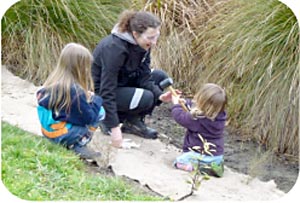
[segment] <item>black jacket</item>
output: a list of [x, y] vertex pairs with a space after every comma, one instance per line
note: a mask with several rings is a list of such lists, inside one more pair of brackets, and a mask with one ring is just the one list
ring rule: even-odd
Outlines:
[[119, 124], [119, 120], [117, 112], [116, 98], [116, 91], [117, 87], [137, 87], [149, 90], [153, 92], [155, 100], [154, 103], [157, 103], [158, 97], [162, 94], [162, 90], [157, 86], [151, 78], [150, 59], [150, 51], [146, 51], [138, 45], [129, 33], [117, 33], [114, 28], [111, 34], [106, 37], [98, 44], [93, 53], [94, 59], [92, 66], [92, 76], [94, 81], [95, 93], [101, 95], [106, 113], [106, 118], [105, 120], [108, 127], [115, 127]]

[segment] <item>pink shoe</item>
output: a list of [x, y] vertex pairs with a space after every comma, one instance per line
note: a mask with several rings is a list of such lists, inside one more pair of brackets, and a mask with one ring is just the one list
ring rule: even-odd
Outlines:
[[177, 163], [175, 165], [176, 168], [186, 171], [190, 172], [194, 170], [192, 165], [191, 164], [187, 164]]

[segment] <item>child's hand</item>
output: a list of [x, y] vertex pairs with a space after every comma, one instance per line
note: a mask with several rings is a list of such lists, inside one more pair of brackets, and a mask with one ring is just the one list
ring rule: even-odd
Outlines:
[[185, 99], [184, 98], [180, 98], [180, 96], [172, 96], [172, 103], [174, 104], [185, 103]]
[[187, 111], [188, 111], [186, 108], [185, 104], [186, 102], [184, 98], [180, 98], [179, 96], [175, 97], [177, 96], [172, 96], [172, 102], [175, 106], [175, 104], [180, 104], [186, 112]]
[[88, 99], [87, 97], [89, 103], [90, 102], [93, 100], [94, 92], [90, 91], [88, 91]]
[[179, 102], [179, 98], [180, 100], [179, 96], [173, 96], [172, 94], [172, 103], [174, 104], [178, 104]]

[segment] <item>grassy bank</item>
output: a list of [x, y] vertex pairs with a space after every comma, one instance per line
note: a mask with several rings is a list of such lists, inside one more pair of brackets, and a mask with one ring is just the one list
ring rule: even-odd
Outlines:
[[87, 166], [73, 153], [58, 145], [54, 144], [43, 138], [26, 132], [10, 125], [2, 121], [1, 151], [2, 165], [2, 182], [12, 194], [22, 199], [29, 200], [39, 200], [43, 201], [56, 200], [89, 200], [98, 201], [111, 200], [142, 201], [149, 200], [153, 201], [162, 199], [151, 196], [139, 191], [131, 185], [130, 185], [120, 178], [101, 175], [93, 174], [87, 172]]

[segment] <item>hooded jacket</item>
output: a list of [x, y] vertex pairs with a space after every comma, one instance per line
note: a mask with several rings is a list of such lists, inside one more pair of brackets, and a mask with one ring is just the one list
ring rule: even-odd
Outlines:
[[154, 95], [154, 103], [157, 103], [159, 97], [162, 93], [162, 91], [154, 82], [151, 78], [150, 59], [150, 50], [146, 51], [138, 45], [131, 34], [127, 32], [122, 33], [118, 32], [118, 26], [116, 25], [112, 31], [112, 33], [100, 41], [93, 52], [94, 60], [92, 66], [92, 76], [94, 81], [95, 93], [99, 95], [103, 98], [103, 103], [106, 113], [105, 125], [110, 128], [115, 127], [119, 124], [119, 120], [117, 112], [116, 95], [116, 89], [119, 87], [135, 87], [150, 90]]
[[[224, 111], [219, 113], [215, 119], [211, 120], [205, 117], [194, 118], [189, 112], [185, 112], [179, 104], [177, 104], [172, 107], [172, 116], [176, 122], [187, 129], [185, 134], [183, 148], [183, 152], [188, 152], [193, 146], [198, 146], [203, 150], [203, 144], [201, 140], [198, 135], [200, 133], [203, 138], [209, 143], [216, 145], [216, 147], [210, 146], [210, 149], [216, 150], [211, 152], [214, 156], [223, 155], [224, 153], [224, 132], [226, 117], [226, 112]], [[192, 102], [189, 100], [187, 100], [187, 106], [191, 106]], [[207, 155], [209, 154], [204, 154]]]
[[60, 111], [56, 112], [52, 109], [49, 109], [50, 93], [44, 88], [39, 89], [36, 94], [38, 104], [37, 108], [38, 114], [42, 129], [42, 133], [46, 136], [52, 138], [60, 136], [67, 133], [68, 131], [73, 125], [85, 127], [88, 125], [91, 125], [98, 121], [100, 115], [105, 116], [105, 112], [102, 106], [102, 98], [96, 95], [92, 96], [91, 102], [88, 102], [84, 92], [80, 87], [74, 84], [70, 89], [71, 97], [71, 105], [70, 110], [63, 109]]

